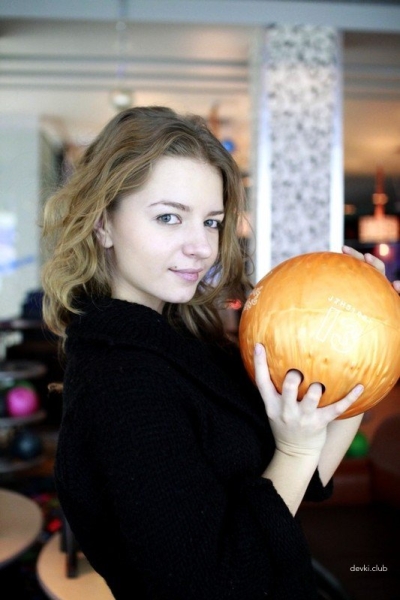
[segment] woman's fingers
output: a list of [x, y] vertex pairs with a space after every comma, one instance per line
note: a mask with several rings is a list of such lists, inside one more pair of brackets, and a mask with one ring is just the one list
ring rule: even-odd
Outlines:
[[266, 354], [264, 346], [260, 343], [256, 343], [254, 349], [254, 359], [255, 377], [257, 385], [262, 387], [268, 386], [271, 381], [269, 373]]
[[297, 400], [298, 390], [300, 384], [302, 380], [302, 374], [298, 370], [292, 369], [289, 370], [284, 379], [282, 386], [282, 395], [285, 395], [292, 398], [294, 394], [296, 400]]
[[323, 407], [319, 409], [321, 415], [325, 418], [327, 423], [334, 420], [345, 412], [360, 396], [364, 390], [364, 388], [360, 383], [348, 394], [342, 399], [335, 402], [330, 405]]
[[265, 348], [262, 344], [256, 343], [254, 351], [255, 380], [261, 396], [263, 400], [266, 412], [269, 418], [276, 418], [280, 411], [280, 397], [271, 379], [268, 366]]
[[302, 411], [308, 414], [312, 413], [313, 411], [317, 409], [323, 392], [323, 386], [319, 383], [314, 383], [310, 385], [310, 386], [301, 402]]
[[385, 266], [384, 262], [372, 254], [368, 253], [364, 254], [348, 246], [343, 246], [342, 249], [343, 253], [354, 257], [369, 264], [375, 268], [385, 276]]
[[293, 370], [288, 373], [285, 378], [282, 387], [282, 395], [277, 391], [269, 373], [267, 358], [264, 346], [258, 343], [255, 346], [254, 355], [255, 377], [256, 382], [265, 405], [268, 416], [274, 418], [285, 412], [289, 412], [288, 407], [293, 406], [297, 404], [298, 386], [300, 385], [302, 377], [300, 373]]
[[354, 257], [360, 260], [364, 260], [364, 255], [360, 252], [349, 246], [344, 245], [343, 247], [342, 245], [342, 251], [343, 253]]
[[301, 373], [297, 370], [292, 369], [288, 371], [283, 381], [282, 386], [282, 393], [281, 395], [284, 409], [288, 410], [292, 410], [293, 408], [297, 408], [298, 401], [299, 387], [302, 381], [303, 377]]
[[385, 266], [384, 262], [380, 259], [369, 253], [364, 254], [364, 260], [384, 275], [385, 275]]
[[392, 282], [393, 288], [394, 288], [396, 292], [400, 293], [400, 281], [398, 280], [396, 280]]
[[[385, 265], [383, 261], [373, 255], [369, 253], [363, 254], [348, 246], [343, 246], [342, 249], [343, 253], [350, 255], [358, 259], [366, 262], [375, 268], [385, 276]], [[396, 280], [392, 282], [393, 289], [398, 293], [400, 293], [400, 280]]]
[[316, 382], [310, 385], [302, 400], [298, 402], [299, 387], [302, 380], [302, 374], [298, 371], [293, 369], [288, 371], [283, 382], [281, 395], [276, 389], [269, 372], [266, 353], [263, 344], [256, 343], [254, 353], [255, 380], [264, 402], [269, 419], [277, 420], [287, 426], [296, 422], [304, 428], [307, 421], [312, 429], [319, 430], [344, 413], [359, 397], [364, 389], [362, 385], [358, 385], [343, 398], [327, 406], [318, 408], [323, 392], [323, 386]]

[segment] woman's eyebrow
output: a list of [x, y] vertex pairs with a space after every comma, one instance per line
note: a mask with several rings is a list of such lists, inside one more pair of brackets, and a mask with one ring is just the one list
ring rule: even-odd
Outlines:
[[177, 202], [166, 200], [162, 200], [157, 202], [156, 202], [149, 205], [150, 206], [162, 205], [167, 206], [188, 212], [191, 210], [189, 206]]
[[[156, 202], [149, 205], [151, 207], [159, 205], [165, 206], [173, 208], [187, 212], [188, 212], [192, 211], [190, 207], [181, 203], [176, 202], [168, 200], [163, 200]], [[223, 209], [221, 210], [211, 211], [207, 214], [210, 216], [223, 215], [225, 211]]]

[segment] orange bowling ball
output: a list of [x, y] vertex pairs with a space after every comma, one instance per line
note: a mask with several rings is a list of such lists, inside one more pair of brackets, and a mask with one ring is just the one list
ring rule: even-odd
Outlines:
[[388, 280], [372, 266], [350, 256], [333, 252], [313, 252], [288, 259], [273, 269], [256, 285], [244, 306], [239, 325], [239, 342], [242, 359], [250, 376], [254, 379], [253, 353], [255, 342], [265, 345], [271, 377], [276, 389], [281, 393], [283, 380], [288, 370], [297, 369], [304, 375], [299, 390], [300, 400], [312, 382], [319, 382], [325, 387], [319, 406], [328, 405], [342, 398], [358, 383], [364, 384], [364, 392], [340, 418], [348, 418], [364, 412], [382, 400], [394, 386], [400, 377], [400, 299]]

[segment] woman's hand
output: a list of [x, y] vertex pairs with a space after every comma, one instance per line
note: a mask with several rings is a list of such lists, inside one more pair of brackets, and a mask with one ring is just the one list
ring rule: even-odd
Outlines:
[[[348, 246], [343, 246], [342, 249], [343, 253], [354, 257], [369, 264], [375, 268], [385, 276], [385, 266], [384, 262], [370, 253], [363, 254]], [[392, 282], [393, 288], [400, 294], [400, 281], [397, 280]]]
[[297, 400], [299, 387], [302, 375], [297, 371], [292, 370], [288, 372], [284, 380], [281, 395], [276, 389], [270, 377], [265, 350], [261, 344], [256, 344], [254, 358], [256, 383], [262, 396], [275, 440], [277, 449], [284, 453], [292, 456], [311, 455], [319, 455], [325, 443], [327, 434], [327, 425], [347, 410], [360, 395], [363, 390], [363, 386], [357, 386], [344, 398], [330, 405], [317, 408], [323, 392], [321, 384], [312, 383], [301, 401]]

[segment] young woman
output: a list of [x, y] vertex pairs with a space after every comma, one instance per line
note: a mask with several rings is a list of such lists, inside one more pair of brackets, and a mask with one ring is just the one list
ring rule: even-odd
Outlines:
[[[233, 159], [198, 117], [183, 117], [164, 107], [141, 107], [122, 112], [109, 123], [86, 152], [68, 183], [46, 204], [43, 236], [50, 241], [51, 254], [43, 272], [44, 314], [48, 326], [65, 341], [66, 365], [63, 392], [64, 411], [55, 466], [55, 479], [61, 505], [85, 556], [104, 578], [116, 599], [210, 600], [313, 599], [316, 593], [308, 548], [295, 515], [302, 498], [323, 499], [330, 495], [332, 476], [354, 436], [362, 417], [335, 421], [363, 391], [358, 387], [332, 406], [317, 408], [322, 386], [313, 383], [301, 403], [296, 400], [300, 374], [289, 370], [280, 396], [270, 381], [264, 349], [259, 345], [254, 349], [258, 388], [251, 383], [244, 370], [237, 347], [226, 338], [218, 311], [230, 298], [244, 301], [250, 287], [244, 269], [244, 255], [235, 231], [245, 202], [239, 171]], [[365, 258], [382, 270], [382, 263], [369, 256]]]

